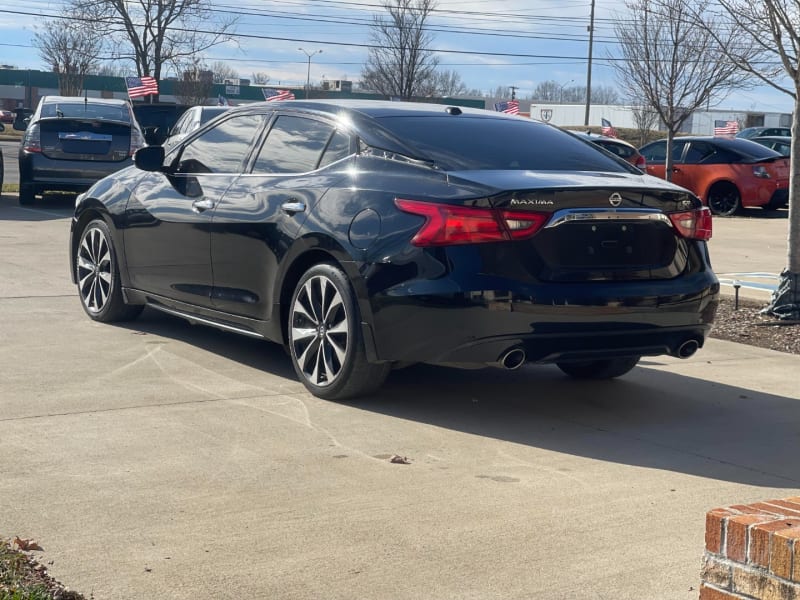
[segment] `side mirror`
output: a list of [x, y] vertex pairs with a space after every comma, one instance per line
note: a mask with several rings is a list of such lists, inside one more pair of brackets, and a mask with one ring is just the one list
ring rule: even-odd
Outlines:
[[156, 172], [163, 171], [163, 165], [165, 156], [165, 152], [163, 146], [148, 146], [138, 149], [134, 154], [133, 159], [135, 166], [141, 170], [151, 172]]

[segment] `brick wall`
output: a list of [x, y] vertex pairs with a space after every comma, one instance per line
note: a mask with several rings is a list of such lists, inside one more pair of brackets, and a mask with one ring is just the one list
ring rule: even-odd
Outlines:
[[705, 548], [701, 576], [700, 600], [800, 600], [800, 496], [781, 500], [771, 500], [745, 505], [735, 505], [711, 510], [706, 514]]

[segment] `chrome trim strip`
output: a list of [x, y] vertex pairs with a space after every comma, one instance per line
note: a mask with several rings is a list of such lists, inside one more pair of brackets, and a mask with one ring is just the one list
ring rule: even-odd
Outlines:
[[169, 308], [162, 305], [148, 302], [147, 306], [165, 313], [185, 319], [193, 323], [199, 323], [220, 329], [254, 337], [260, 339], [266, 339], [262, 335], [256, 332], [221, 323], [178, 310]]
[[673, 226], [668, 216], [656, 209], [640, 209], [632, 208], [616, 209], [612, 208], [608, 209], [597, 208], [589, 209], [564, 209], [554, 212], [545, 228], [557, 227], [566, 223], [580, 221], [607, 221], [611, 220], [628, 221], [639, 220], [660, 221]]

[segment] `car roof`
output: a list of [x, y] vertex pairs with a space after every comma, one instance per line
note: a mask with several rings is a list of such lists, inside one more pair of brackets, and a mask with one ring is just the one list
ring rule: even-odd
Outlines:
[[254, 103], [231, 108], [228, 112], [232, 116], [240, 113], [259, 112], [267, 108], [327, 116], [335, 119], [345, 126], [350, 124], [358, 130], [364, 142], [370, 146], [424, 160], [429, 159], [387, 130], [381, 126], [380, 119], [395, 117], [448, 117], [457, 118], [463, 114], [471, 118], [520, 121], [547, 127], [551, 126], [535, 120], [482, 109], [443, 104], [402, 102], [355, 99], [291, 100]]

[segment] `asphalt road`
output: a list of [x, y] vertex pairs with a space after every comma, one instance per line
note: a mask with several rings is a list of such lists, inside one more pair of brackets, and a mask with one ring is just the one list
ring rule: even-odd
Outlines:
[[[23, 209], [7, 194], [0, 204], [0, 536], [33, 538], [45, 549], [40, 555], [52, 575], [97, 600], [213, 598], [548, 599], [697, 599], [706, 510], [722, 505], [800, 494], [800, 391], [790, 375], [798, 373], [800, 358], [712, 339], [693, 359], [652, 358], [617, 382], [589, 383], [568, 380], [555, 367], [468, 371], [420, 366], [394, 372], [377, 396], [349, 405], [313, 399], [297, 381], [283, 349], [149, 312], [128, 325], [95, 324], [84, 315], [68, 276], [67, 245], [71, 198]], [[782, 238], [786, 219], [721, 219], [711, 248], [715, 262], [733, 270], [780, 271], [784, 252], [756, 241]], [[410, 465], [390, 463], [392, 454], [407, 457]]]

